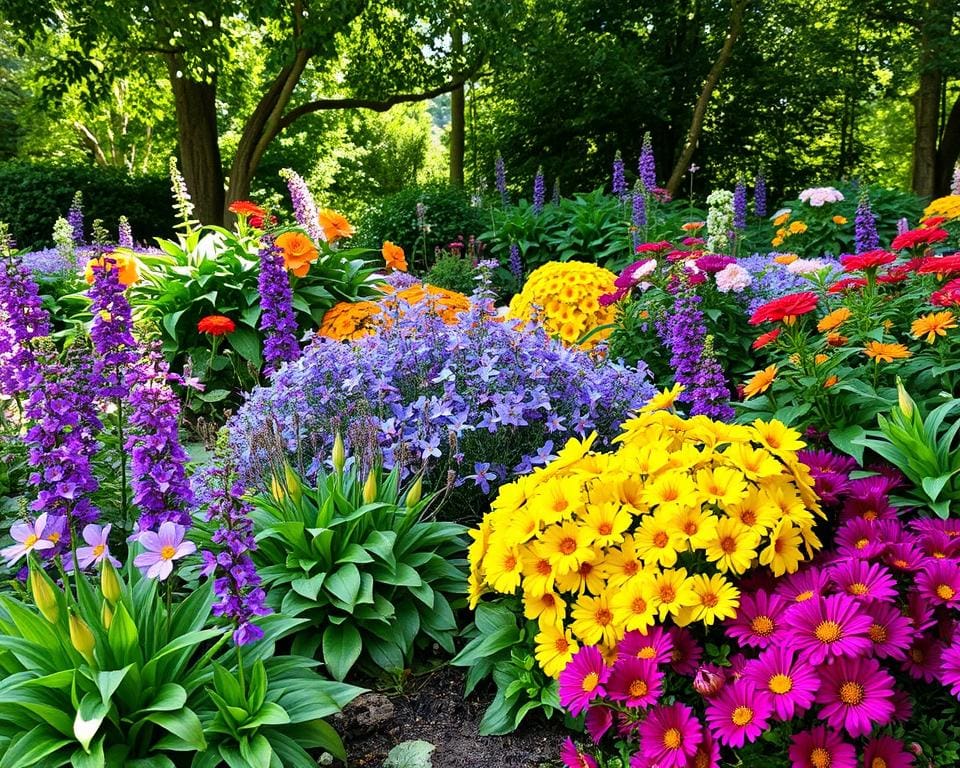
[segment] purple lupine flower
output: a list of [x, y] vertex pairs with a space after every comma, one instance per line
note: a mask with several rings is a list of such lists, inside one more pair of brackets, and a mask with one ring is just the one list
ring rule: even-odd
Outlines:
[[910, 227], [909, 221], [905, 216], [897, 220], [897, 232], [899, 236], [909, 231]]
[[693, 389], [696, 383], [696, 376], [699, 369], [707, 333], [704, 314], [700, 307], [702, 301], [701, 297], [690, 291], [688, 286], [682, 286], [675, 297], [673, 313], [662, 322], [660, 329], [665, 345], [671, 352], [670, 365], [674, 373], [675, 382], [684, 385], [687, 389], [680, 395], [680, 400], [691, 402]]
[[189, 456], [180, 442], [178, 430], [180, 411], [179, 400], [170, 385], [172, 379], [166, 362], [157, 349], [148, 352], [129, 376], [130, 389], [129, 400], [132, 410], [129, 420], [133, 433], [127, 438], [125, 447], [131, 457], [131, 489], [133, 493], [133, 505], [141, 511], [138, 526], [140, 533], [155, 530], [162, 524], [171, 522], [187, 528], [192, 524], [189, 510], [194, 498], [185, 472]]
[[92, 267], [93, 281], [88, 291], [91, 302], [93, 321], [90, 333], [95, 352], [92, 385], [99, 396], [107, 398], [123, 398], [127, 392], [126, 372], [139, 358], [138, 346], [131, 333], [132, 323], [131, 309], [115, 263], [107, 253], [100, 262]]
[[295, 360], [299, 357], [300, 351], [296, 336], [297, 326], [292, 303], [293, 297], [289, 277], [284, 264], [281, 250], [275, 246], [272, 236], [265, 235], [261, 238], [259, 286], [261, 305], [260, 327], [264, 334], [263, 354], [265, 362], [265, 371], [268, 375], [277, 371], [282, 363]]
[[648, 131], [644, 136], [641, 152], [638, 164], [638, 174], [641, 182], [644, 188], [648, 193], [657, 187], [655, 160], [650, 133]]
[[82, 208], [82, 192], [76, 191], [70, 207], [68, 211], [67, 220], [70, 226], [74, 246], [79, 247], [84, 245], [84, 220]]
[[8, 566], [12, 566], [22, 557], [34, 550], [41, 551], [47, 549], [52, 549], [55, 545], [44, 536], [48, 517], [47, 513], [42, 513], [34, 521], [17, 523], [12, 526], [10, 533], [16, 543], [10, 546], [0, 550], [0, 556], [6, 560]]
[[631, 222], [633, 229], [633, 245], [634, 251], [639, 244], [640, 235], [639, 230], [647, 225], [646, 197], [641, 182], [637, 180], [632, 196], [632, 209]]
[[554, 205], [559, 205], [561, 198], [560, 184], [560, 180], [558, 176], [555, 180], [553, 187], [551, 200]]
[[765, 177], [762, 172], [758, 172], [755, 178], [754, 187], [754, 212], [757, 217], [764, 217], [767, 215], [767, 189]]
[[219, 525], [211, 540], [218, 549], [202, 551], [203, 564], [201, 576], [214, 578], [214, 593], [219, 600], [212, 607], [213, 615], [227, 619], [234, 624], [233, 640], [238, 645], [245, 645], [263, 637], [263, 630], [255, 622], [256, 617], [271, 613], [265, 604], [266, 596], [250, 554], [257, 549], [250, 514], [252, 507], [244, 498], [245, 488], [235, 481], [235, 473], [231, 465], [217, 465], [209, 470], [204, 477], [206, 511], [206, 520]]
[[733, 204], [733, 224], [734, 230], [745, 230], [747, 225], [747, 190], [744, 181], [741, 179], [736, 182], [734, 191]]
[[118, 231], [118, 245], [123, 248], [133, 249], [134, 245], [131, 226], [126, 216], [121, 216], [119, 220]]
[[163, 581], [170, 576], [173, 570], [173, 562], [195, 552], [197, 545], [184, 539], [186, 528], [171, 521], [164, 521], [156, 532], [149, 530], [142, 532], [136, 540], [145, 551], [137, 555], [134, 560], [134, 565], [140, 569], [147, 578]]
[[317, 244], [327, 239], [319, 221], [319, 212], [313, 197], [304, 179], [292, 169], [286, 168], [281, 170], [280, 175], [287, 183], [293, 209], [295, 217], [298, 223]]
[[614, 158], [612, 176], [612, 193], [621, 200], [625, 198], [628, 190], [628, 186], [625, 177], [625, 167], [621, 152], [617, 150]]
[[32, 340], [49, 335], [49, 318], [42, 305], [38, 286], [19, 257], [11, 254], [4, 258], [0, 276], [0, 326], [0, 392], [11, 397], [28, 391], [35, 386], [41, 376], [33, 348]]
[[731, 421], [736, 413], [730, 404], [730, 389], [721, 366], [714, 352], [712, 336], [706, 336], [697, 371], [694, 377], [689, 399], [691, 403], [690, 415], [704, 415], [712, 419], [724, 421]]
[[496, 188], [500, 194], [502, 203], [505, 207], [510, 204], [510, 198], [508, 188], [507, 190], [505, 163], [501, 154], [498, 151], [495, 162], [495, 182]]
[[120, 561], [111, 555], [109, 548], [109, 535], [113, 525], [109, 524], [102, 527], [89, 523], [82, 531], [82, 535], [87, 546], [77, 548], [76, 552], [79, 567], [83, 569], [100, 563], [107, 558], [115, 567], [120, 567]]
[[534, 214], [539, 215], [543, 211], [545, 199], [545, 180], [542, 165], [537, 170], [534, 181], [533, 194], [533, 210]]
[[855, 252], [859, 254], [878, 248], [879, 244], [879, 238], [876, 226], [876, 218], [872, 211], [867, 193], [863, 192], [860, 197], [856, 211], [855, 224]]
[[512, 243], [509, 249], [509, 261], [508, 263], [510, 271], [517, 281], [518, 285], [523, 285], [524, 270], [522, 258], [518, 244]]

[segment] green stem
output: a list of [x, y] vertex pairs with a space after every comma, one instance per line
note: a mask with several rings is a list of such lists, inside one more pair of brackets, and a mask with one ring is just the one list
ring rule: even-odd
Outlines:
[[171, 636], [172, 614], [172, 579], [167, 581], [166, 588], [166, 634], [167, 642], [170, 642]]
[[244, 668], [242, 654], [242, 646], [238, 645], [236, 647], [237, 656], [238, 674], [239, 682], [243, 698], [246, 699], [246, 691], [244, 673]]
[[[120, 517], [124, 530], [130, 530], [128, 515], [127, 469], [125, 447], [123, 403], [122, 398], [118, 397], [115, 399], [116, 407], [118, 448], [120, 476]], [[117, 374], [119, 378], [120, 372], [118, 367]]]

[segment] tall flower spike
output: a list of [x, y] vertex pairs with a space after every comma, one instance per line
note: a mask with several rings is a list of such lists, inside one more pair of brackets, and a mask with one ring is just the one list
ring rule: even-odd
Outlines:
[[747, 193], [746, 186], [743, 180], [739, 179], [736, 183], [734, 191], [733, 206], [733, 226], [735, 230], [745, 230], [747, 223]]
[[767, 190], [765, 177], [761, 171], [756, 176], [754, 186], [754, 212], [757, 217], [764, 217], [767, 215]]
[[495, 180], [496, 188], [500, 194], [502, 203], [505, 207], [510, 204], [510, 198], [506, 182], [506, 176], [505, 163], [500, 153], [498, 151], [495, 162]]
[[680, 287], [674, 302], [674, 312], [665, 320], [661, 330], [665, 345], [671, 352], [670, 365], [674, 372], [675, 382], [686, 387], [679, 399], [690, 403], [693, 399], [693, 392], [706, 338], [706, 330], [704, 314], [700, 308], [701, 298], [685, 287]]
[[169, 173], [171, 181], [171, 187], [175, 203], [175, 210], [180, 220], [180, 225], [188, 231], [191, 227], [194, 208], [185, 180], [179, 170], [176, 158], [172, 155], [169, 159]]
[[314, 199], [304, 179], [297, 173], [289, 168], [285, 168], [280, 171], [280, 175], [287, 183], [288, 189], [296, 220], [312, 239], [317, 243], [325, 241], [326, 237], [319, 221], [319, 212]]
[[723, 371], [714, 351], [712, 336], [707, 336], [704, 342], [698, 368], [693, 378], [693, 386], [690, 392], [691, 408], [690, 412], [691, 416], [704, 415], [716, 420], [731, 421], [735, 414], [734, 410], [729, 404], [730, 390]]
[[533, 191], [533, 212], [538, 215], [543, 211], [545, 199], [545, 180], [542, 166], [540, 166], [535, 176]]
[[879, 238], [876, 226], [876, 218], [871, 209], [868, 193], [864, 192], [860, 197], [856, 211], [855, 224], [855, 247], [856, 253], [864, 253], [879, 247]]
[[612, 191], [615, 196], [622, 200], [627, 196], [628, 186], [625, 177], [625, 167], [621, 152], [617, 149], [613, 163], [612, 178]]
[[283, 260], [282, 252], [276, 247], [271, 236], [265, 235], [261, 238], [259, 288], [261, 299], [261, 309], [260, 326], [264, 334], [264, 349], [265, 371], [268, 375], [277, 371], [282, 363], [295, 360], [299, 357], [300, 351], [296, 336], [297, 326], [292, 303], [293, 297], [289, 279]]
[[511, 243], [509, 250], [509, 268], [511, 273], [517, 281], [518, 285], [522, 286], [523, 282], [524, 268], [519, 246], [517, 243]]
[[88, 292], [92, 305], [93, 322], [90, 334], [95, 353], [92, 385], [97, 394], [106, 398], [124, 397], [127, 392], [127, 371], [139, 358], [139, 350], [131, 332], [132, 324], [131, 309], [119, 279], [119, 267], [107, 254], [99, 265], [92, 266], [93, 282]]
[[70, 226], [73, 245], [78, 247], [84, 245], [84, 220], [82, 208], [82, 192], [76, 191], [73, 198], [72, 203], [68, 211], [67, 220]]
[[38, 286], [19, 257], [10, 252], [6, 230], [0, 229], [0, 258], [2, 262], [0, 269], [0, 392], [10, 397], [27, 392], [38, 382], [40, 375], [33, 349], [33, 340], [48, 335], [50, 331], [47, 313], [43, 308]]
[[133, 249], [134, 245], [132, 231], [129, 221], [126, 216], [121, 216], [119, 220], [118, 233], [118, 245], [123, 248]]
[[643, 139], [643, 143], [638, 165], [638, 175], [646, 191], [650, 192], [657, 186], [656, 179], [656, 170], [655, 161], [650, 133], [646, 132]]

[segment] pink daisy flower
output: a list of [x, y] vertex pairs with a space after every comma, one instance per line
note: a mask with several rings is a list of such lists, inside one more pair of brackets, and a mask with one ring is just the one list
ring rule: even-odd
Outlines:
[[867, 742], [864, 752], [864, 767], [869, 768], [911, 768], [914, 763], [914, 756], [906, 750], [905, 745], [899, 740], [887, 735], [881, 735]]
[[889, 546], [884, 555], [884, 561], [891, 567], [898, 571], [905, 572], [915, 572], [921, 568], [926, 556], [918, 547], [911, 543], [907, 542], [900, 542]]
[[821, 725], [794, 735], [788, 754], [794, 768], [857, 768], [856, 752], [853, 746], [845, 742], [839, 734]]
[[943, 605], [955, 608], [960, 607], [960, 563], [953, 560], [936, 560], [930, 563], [918, 574], [916, 583], [921, 594], [935, 605]]
[[960, 538], [951, 537], [942, 531], [936, 530], [932, 530], [923, 534], [920, 539], [920, 546], [925, 555], [936, 560], [944, 560], [957, 557], [960, 553]]
[[891, 721], [894, 710], [893, 698], [894, 680], [886, 671], [882, 670], [876, 660], [869, 658], [838, 658], [830, 665], [821, 668], [822, 684], [815, 701], [823, 705], [817, 715], [833, 728], [843, 729], [853, 738], [869, 734], [875, 725], [883, 726]]
[[617, 647], [618, 654], [637, 658], [650, 660], [658, 664], [667, 662], [671, 658], [673, 647], [673, 641], [661, 626], [656, 626], [648, 633], [633, 630], [626, 632]]
[[709, 701], [706, 712], [706, 718], [714, 735], [721, 744], [733, 747], [741, 747], [746, 743], [755, 741], [768, 726], [768, 720], [772, 712], [772, 705], [769, 699], [758, 694], [756, 686], [751, 682], [741, 679], [725, 687], [717, 697]]
[[912, 521], [910, 525], [913, 530], [920, 534], [931, 532], [938, 532], [946, 534], [950, 538], [960, 538], [960, 519], [956, 518], [941, 519], [935, 518], [923, 518]]
[[606, 684], [607, 694], [611, 700], [624, 702], [628, 707], [645, 709], [657, 701], [662, 690], [663, 673], [659, 671], [654, 660], [642, 659], [631, 656], [624, 656], [618, 659]]
[[960, 641], [954, 643], [942, 652], [939, 673], [939, 679], [942, 685], [950, 687], [950, 691], [953, 696], [960, 698]]
[[44, 537], [48, 517], [47, 513], [41, 513], [35, 521], [16, 523], [11, 528], [10, 533], [16, 544], [0, 550], [0, 556], [7, 560], [7, 565], [13, 565], [23, 556], [34, 550], [40, 551], [53, 548], [56, 544]]
[[910, 622], [897, 608], [888, 604], [875, 603], [865, 607], [865, 611], [871, 617], [871, 624], [867, 634], [873, 644], [873, 653], [877, 658], [904, 659], [908, 648], [912, 641], [914, 632]]
[[650, 710], [646, 719], [640, 727], [641, 747], [638, 754], [656, 764], [661, 768], [685, 768], [703, 740], [703, 729], [691, 709], [682, 703], [676, 703], [669, 706], [659, 706]]
[[881, 535], [882, 529], [876, 523], [859, 518], [855, 518], [846, 522], [838, 529], [835, 540], [837, 551], [844, 556], [865, 559], [870, 559], [880, 556], [888, 549], [889, 545], [883, 540]]
[[602, 654], [595, 646], [582, 646], [564, 668], [559, 677], [559, 696], [561, 704], [575, 717], [587, 709], [591, 701], [605, 694], [604, 685], [609, 677], [611, 671], [605, 664]]
[[868, 632], [872, 621], [857, 601], [845, 595], [834, 595], [804, 602], [794, 606], [788, 613], [786, 619], [791, 628], [789, 642], [807, 662], [815, 665], [831, 658], [856, 656], [869, 651], [872, 645]]
[[720, 764], [720, 749], [719, 744], [712, 734], [709, 728], [704, 726], [702, 730], [703, 738], [688, 766], [695, 768], [719, 768]]
[[565, 768], [597, 768], [598, 764], [596, 760], [590, 755], [579, 749], [569, 736], [567, 737], [561, 746], [560, 755], [562, 761]]
[[727, 634], [744, 645], [765, 648], [784, 634], [785, 625], [782, 617], [788, 605], [783, 599], [760, 589], [753, 594], [742, 594], [740, 607], [736, 617], [726, 622]]
[[923, 631], [933, 626], [936, 622], [934, 615], [934, 610], [927, 600], [920, 595], [918, 591], [914, 590], [908, 594], [906, 607], [904, 614], [909, 620], [914, 631], [918, 633]]
[[808, 567], [780, 580], [774, 593], [781, 597], [788, 603], [803, 603], [828, 593], [829, 579], [827, 573], [815, 567]]
[[895, 601], [897, 597], [897, 586], [893, 577], [884, 566], [859, 560], [847, 560], [834, 566], [830, 572], [831, 580], [839, 590], [855, 599], [870, 602], [878, 601], [891, 602]]
[[820, 684], [814, 668], [796, 659], [793, 651], [786, 646], [774, 646], [763, 651], [759, 658], [748, 663], [744, 675], [745, 679], [753, 682], [761, 695], [769, 698], [777, 718], [781, 720], [788, 720], [808, 709], [814, 703], [816, 692]]
[[673, 646], [671, 653], [670, 662], [672, 668], [677, 674], [686, 675], [693, 675], [697, 670], [703, 651], [693, 636], [686, 628], [672, 627], [667, 631]]
[[852, 480], [847, 495], [840, 517], [841, 522], [857, 517], [869, 520], [891, 519], [897, 516], [895, 508], [890, 504], [888, 496], [889, 491], [892, 487], [890, 479], [880, 476]]
[[901, 663], [901, 668], [914, 678], [930, 683], [936, 681], [944, 645], [934, 638], [922, 635], [917, 635], [907, 650], [906, 655]]

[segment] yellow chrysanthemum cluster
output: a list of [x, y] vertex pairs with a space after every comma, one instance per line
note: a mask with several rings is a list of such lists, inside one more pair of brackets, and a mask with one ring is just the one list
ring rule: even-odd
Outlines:
[[932, 201], [924, 210], [922, 220], [937, 217], [942, 217], [949, 221], [960, 217], [960, 195], [952, 195], [939, 198]]
[[584, 441], [570, 440], [551, 464], [502, 487], [491, 511], [471, 534], [469, 592], [471, 608], [488, 590], [511, 595], [520, 589], [526, 618], [539, 621], [536, 655], [546, 674], [556, 677], [581, 644], [596, 645], [608, 656], [627, 630], [642, 630], [669, 617], [680, 626], [699, 621], [707, 625], [737, 614], [739, 591], [731, 579], [761, 565], [777, 576], [793, 572], [822, 545], [814, 533], [815, 515], [822, 516], [808, 468], [797, 459], [801, 435], [778, 421], [755, 421], [752, 426], [728, 425], [701, 416], [685, 419], [668, 410], [649, 410], [656, 407], [671, 407], [672, 393], [662, 393], [638, 417], [625, 422], [615, 453], [591, 452], [592, 436]]
[[[600, 296], [615, 292], [616, 275], [608, 270], [590, 263], [572, 261], [568, 262], [548, 262], [532, 272], [525, 283], [522, 292], [514, 296], [509, 305], [508, 317], [538, 323], [549, 335], [558, 337], [565, 343], [573, 345], [587, 333], [600, 326], [612, 323], [616, 317], [615, 305], [602, 306], [599, 301]], [[581, 345], [588, 350], [610, 335], [611, 328], [597, 332]]]
[[326, 312], [318, 331], [319, 335], [339, 340], [355, 339], [375, 333], [379, 327], [390, 324], [392, 316], [402, 311], [402, 306], [429, 302], [430, 309], [448, 324], [455, 323], [460, 313], [470, 308], [469, 298], [463, 294], [428, 284], [419, 284], [397, 291], [387, 283], [379, 287], [389, 297], [378, 301], [338, 302]]

